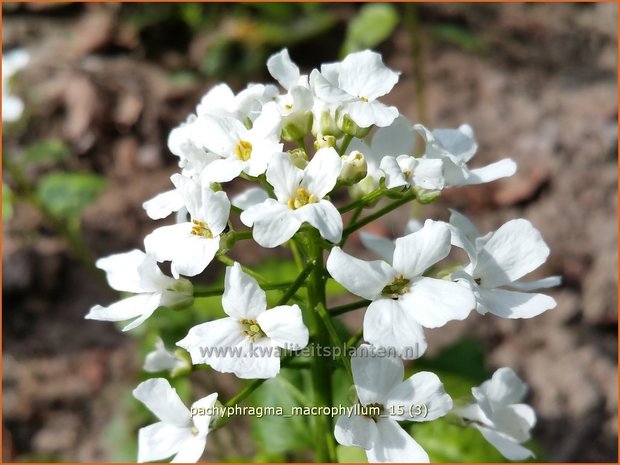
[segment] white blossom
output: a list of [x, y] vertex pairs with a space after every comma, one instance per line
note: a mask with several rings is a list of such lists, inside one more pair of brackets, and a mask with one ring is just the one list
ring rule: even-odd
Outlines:
[[151, 254], [159, 261], [171, 261], [171, 273], [177, 278], [182, 274], [186, 276], [194, 276], [202, 272], [212, 260], [219, 249], [220, 235], [223, 231], [229, 218], [230, 202], [224, 192], [213, 192], [210, 188], [201, 186], [196, 180], [189, 179], [179, 174], [175, 174], [171, 178], [180, 194], [192, 220], [172, 225], [160, 227], [147, 236], [144, 241], [147, 252]]
[[241, 220], [246, 226], [253, 227], [253, 239], [264, 247], [275, 247], [289, 240], [306, 221], [319, 230], [322, 237], [334, 243], [340, 241], [343, 227], [341, 215], [331, 202], [323, 198], [334, 188], [341, 169], [341, 159], [332, 147], [318, 150], [304, 170], [295, 167], [287, 154], [280, 154], [274, 157], [267, 171], [267, 180], [274, 188], [276, 199], [270, 198], [259, 204], [253, 205], [241, 214]]
[[509, 368], [500, 368], [493, 375], [491, 379], [484, 382], [481, 386], [472, 388], [475, 403], [466, 406], [455, 410], [457, 414], [467, 420], [471, 426], [479, 430], [485, 439], [495, 447], [505, 457], [510, 460], [522, 461], [534, 455], [531, 451], [520, 444], [530, 439], [530, 430], [536, 425], [536, 415], [534, 411], [529, 405], [521, 403], [527, 391], [527, 385]]
[[28, 52], [22, 49], [17, 49], [2, 55], [2, 120], [9, 122], [17, 121], [21, 117], [24, 107], [23, 101], [18, 97], [10, 93], [9, 83], [10, 79], [21, 70], [27, 66], [30, 60]]
[[558, 275], [534, 281], [521, 281], [522, 277], [541, 266], [546, 260], [549, 254], [549, 249], [539, 232], [530, 222], [524, 219], [511, 220], [495, 231], [482, 237], [476, 228], [465, 216], [453, 210], [450, 220], [453, 244], [464, 249], [469, 256], [470, 262], [461, 272], [453, 272], [452, 277], [467, 283], [471, 287], [477, 302], [476, 310], [483, 315], [488, 312], [504, 318], [530, 318], [555, 307], [556, 303], [552, 297], [539, 293], [523, 292], [560, 285], [561, 280]]
[[270, 378], [276, 376], [280, 370], [280, 349], [297, 350], [304, 348], [308, 344], [309, 332], [303, 321], [300, 308], [296, 305], [283, 305], [267, 310], [266, 294], [259, 286], [255, 279], [244, 273], [239, 264], [235, 263], [232, 267], [226, 267], [225, 288], [222, 300], [222, 306], [228, 317], [198, 325], [190, 329], [188, 335], [176, 344], [189, 352], [194, 364], [207, 363], [215, 370], [225, 373], [232, 373], [241, 378]]
[[[404, 367], [401, 359], [393, 356], [381, 356], [373, 351], [371, 346], [362, 344], [351, 359], [352, 374], [359, 402], [366, 410], [361, 409], [361, 414], [344, 415], [339, 417], [335, 426], [335, 438], [341, 445], [362, 447], [366, 452], [369, 462], [429, 463], [429, 457], [422, 447], [399, 425], [396, 421], [431, 421], [443, 416], [452, 409], [452, 399], [445, 392], [442, 384], [435, 374], [428, 372], [419, 372], [403, 381]], [[378, 408], [380, 415], [374, 415], [370, 407]]]
[[137, 249], [124, 253], [116, 254], [97, 260], [96, 266], [104, 271], [109, 285], [115, 290], [135, 294], [105, 307], [98, 305], [91, 308], [85, 318], [103, 321], [122, 321], [134, 319], [131, 323], [124, 327], [122, 331], [128, 331], [142, 324], [159, 306], [167, 306], [171, 307], [191, 303], [193, 296], [192, 283], [185, 279], [174, 279], [164, 275], [157, 265], [155, 258]]
[[143, 370], [150, 373], [154, 373], [162, 371], [167, 371], [174, 372], [187, 366], [188, 366], [188, 362], [182, 359], [171, 351], [167, 350], [164, 343], [161, 338], [158, 338], [155, 345], [155, 350], [150, 352], [146, 355]]
[[396, 240], [390, 264], [382, 260], [367, 262], [350, 256], [337, 247], [332, 250], [327, 261], [327, 268], [332, 277], [352, 293], [370, 301], [364, 320], [364, 339], [376, 346], [393, 348], [404, 358], [417, 358], [426, 350], [426, 342], [422, 327], [435, 328], [445, 325], [448, 321], [465, 319], [476, 304], [474, 297], [467, 287], [449, 281], [423, 276], [426, 270], [447, 256], [450, 250], [450, 231], [445, 223], [427, 220], [422, 229]]
[[313, 70], [310, 76], [310, 84], [316, 96], [324, 102], [333, 107], [337, 107], [339, 112], [350, 117], [352, 121], [362, 128], [367, 128], [373, 125], [381, 127], [389, 126], [399, 114], [398, 110], [392, 106], [388, 107], [376, 99], [389, 93], [398, 80], [399, 73], [392, 71], [384, 65], [380, 54], [367, 50], [350, 54], [341, 62], [321, 65], [321, 71]]
[[158, 417], [160, 421], [140, 429], [138, 437], [138, 462], [159, 461], [173, 456], [172, 463], [197, 463], [205, 449], [212, 415], [207, 413], [212, 410], [217, 398], [217, 393], [210, 394], [192, 404], [192, 411], [199, 412], [193, 416], [166, 379], [160, 378], [154, 378], [143, 382], [134, 389], [133, 395]]

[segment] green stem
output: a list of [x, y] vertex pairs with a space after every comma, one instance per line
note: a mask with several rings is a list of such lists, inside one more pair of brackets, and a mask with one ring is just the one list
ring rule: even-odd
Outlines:
[[306, 266], [291, 285], [280, 299], [276, 305], [277, 306], [284, 305], [293, 297], [300, 287], [302, 287], [310, 274], [314, 269], [316, 265], [316, 261], [310, 261]]
[[415, 199], [416, 195], [414, 191], [411, 191], [403, 196], [403, 197], [391, 203], [372, 214], [367, 216], [344, 229], [342, 239], [340, 243], [342, 246], [350, 234], [377, 219], [412, 200]]
[[[219, 296], [223, 294], [225, 289], [223, 287], [213, 288], [206, 287], [197, 285], [194, 285], [194, 297], [204, 297]], [[295, 282], [282, 282], [284, 283], [265, 284], [260, 286], [264, 290], [282, 290], [289, 289]], [[304, 282], [299, 286], [305, 286]]]
[[344, 213], [351, 210], [355, 209], [361, 206], [362, 208], [373, 201], [381, 197], [384, 192], [383, 188], [379, 187], [355, 201], [338, 209], [339, 213]]
[[362, 300], [351, 303], [335, 307], [329, 309], [329, 314], [332, 316], [336, 316], [358, 309], [362, 308], [368, 305], [371, 302], [367, 300]]
[[[329, 346], [329, 337], [320, 314], [320, 308], [325, 306], [325, 280], [323, 258], [323, 251], [319, 244], [319, 237], [318, 232], [313, 228], [308, 230], [308, 238], [307, 243], [308, 255], [315, 263], [307, 288], [308, 294], [309, 309], [308, 316], [311, 321], [311, 332], [316, 343], [324, 347]], [[332, 405], [331, 368], [327, 359], [314, 356], [312, 360], [312, 377], [315, 406], [320, 407], [328, 407]], [[315, 428], [316, 460], [320, 462], [335, 462], [337, 458], [334, 454], [335, 448], [333, 433], [333, 424], [331, 416], [320, 415], [315, 418]]]
[[344, 136], [344, 137], [340, 147], [338, 150], [338, 152], [341, 156], [344, 155], [349, 145], [353, 138], [353, 136], [348, 134]]
[[[242, 270], [247, 274], [253, 277], [258, 281], [261, 286], [271, 285], [266, 278], [252, 270], [242, 265], [241, 266]], [[229, 257], [225, 255], [216, 255], [216, 257], [219, 261], [228, 266], [234, 266], [235, 261]]]
[[[326, 328], [331, 339], [332, 343], [335, 347], [340, 347], [344, 346], [344, 342], [340, 338], [334, 325], [330, 315], [325, 308], [321, 302], [318, 307], [318, 312]], [[349, 359], [344, 351], [339, 351], [339, 357], [345, 368], [348, 372], [352, 378], [351, 364]]]
[[357, 332], [357, 333], [352, 336], [347, 342], [346, 344], [347, 348], [353, 347], [359, 342], [363, 335], [363, 328], [360, 328]]

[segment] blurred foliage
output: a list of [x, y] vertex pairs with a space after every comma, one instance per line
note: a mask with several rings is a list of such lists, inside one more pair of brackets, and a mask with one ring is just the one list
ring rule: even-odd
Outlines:
[[455, 24], [447, 23], [440, 23], [431, 26], [430, 31], [431, 36], [437, 40], [456, 45], [468, 52], [473, 53], [482, 54], [486, 53], [488, 49], [487, 45], [482, 39], [482, 38], [466, 27]]
[[13, 214], [13, 195], [12, 191], [8, 185], [3, 182], [2, 185], [2, 218], [3, 222], [10, 220]]
[[346, 37], [340, 54], [343, 59], [347, 54], [369, 48], [374, 48], [389, 37], [394, 32], [399, 20], [399, 14], [394, 5], [387, 3], [379, 3], [375, 4], [366, 4], [362, 6], [356, 16], [352, 18], [348, 24]]
[[69, 222], [79, 221], [79, 217], [84, 208], [96, 201], [106, 186], [106, 182], [105, 178], [95, 174], [84, 172], [53, 172], [43, 177], [40, 181], [37, 187], [37, 195], [42, 205], [53, 215]]
[[47, 139], [34, 143], [27, 148], [21, 161], [24, 165], [33, 166], [52, 165], [67, 160], [71, 154], [70, 150], [63, 141], [53, 138], [55, 139]]

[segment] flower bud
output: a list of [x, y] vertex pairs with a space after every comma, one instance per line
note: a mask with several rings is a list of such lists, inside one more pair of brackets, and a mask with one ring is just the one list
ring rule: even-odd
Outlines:
[[342, 162], [342, 166], [339, 178], [340, 182], [345, 185], [352, 185], [359, 182], [367, 176], [367, 163], [363, 154], [356, 150], [347, 155], [341, 156]]
[[317, 134], [328, 135], [334, 136], [337, 138], [341, 136], [342, 132], [339, 128], [334, 119], [329, 109], [322, 110], [318, 119], [315, 123], [313, 128], [313, 132]]
[[176, 310], [180, 310], [192, 305], [194, 300], [192, 283], [188, 279], [180, 278], [170, 287], [166, 289], [161, 301], [161, 305], [172, 308]]
[[314, 147], [316, 151], [320, 150], [322, 148], [336, 148], [337, 142], [336, 137], [329, 135], [323, 135], [319, 133], [314, 143]]
[[352, 120], [348, 114], [341, 115], [337, 115], [338, 126], [345, 134], [350, 135], [357, 138], [362, 138], [366, 137], [372, 128], [372, 125], [366, 128], [361, 128]]
[[416, 200], [421, 204], [429, 204], [437, 200], [441, 195], [441, 191], [437, 190], [431, 190], [423, 189], [415, 185], [414, 187], [416, 194]]
[[349, 189], [349, 195], [353, 200], [357, 200], [376, 189], [378, 185], [377, 181], [371, 176], [367, 176], [359, 182], [353, 185]]
[[289, 151], [288, 152], [290, 158], [294, 166], [298, 168], [303, 170], [307, 166], [308, 162], [308, 156], [306, 152], [303, 148], [296, 148]]
[[179, 361], [176, 367], [171, 370], [170, 374], [172, 378], [189, 375], [188, 374], [192, 372], [193, 366], [190, 354], [186, 351], [182, 349], [177, 349], [174, 353], [175, 358]]
[[289, 141], [297, 141], [304, 138], [312, 129], [313, 120], [313, 116], [311, 112], [297, 112], [285, 117], [283, 120], [283, 125], [281, 135], [282, 139]]

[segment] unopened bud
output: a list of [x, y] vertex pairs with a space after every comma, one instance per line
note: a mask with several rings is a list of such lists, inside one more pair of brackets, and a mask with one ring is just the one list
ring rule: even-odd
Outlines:
[[342, 166], [339, 179], [343, 185], [352, 185], [359, 182], [367, 176], [367, 163], [363, 154], [356, 150], [347, 155], [341, 156], [342, 162]]
[[334, 136], [337, 138], [341, 136], [342, 132], [339, 128], [331, 113], [328, 109], [324, 109], [321, 113], [313, 128], [313, 132], [317, 134], [328, 135]]
[[314, 142], [314, 147], [316, 151], [320, 150], [322, 148], [336, 148], [337, 142], [336, 137], [330, 135], [326, 135], [318, 134], [316, 139]]
[[431, 190], [423, 189], [417, 186], [413, 186], [416, 193], [416, 200], [421, 204], [429, 204], [437, 200], [441, 195], [441, 191], [437, 190]]
[[337, 118], [339, 128], [346, 134], [350, 135], [357, 138], [362, 138], [366, 137], [372, 128], [372, 125], [366, 128], [362, 128], [353, 121], [347, 113], [343, 115], [338, 115]]
[[374, 190], [378, 187], [378, 182], [371, 176], [367, 175], [367, 176], [357, 183], [349, 187], [349, 195], [353, 200], [357, 200], [368, 194]]
[[303, 169], [307, 166], [308, 162], [308, 156], [306, 152], [303, 148], [296, 148], [289, 151], [288, 152], [292, 163], [298, 168]]
[[311, 112], [306, 112], [304, 113], [294, 113], [284, 118], [281, 134], [282, 139], [289, 141], [297, 141], [304, 138], [312, 129], [313, 116]]

